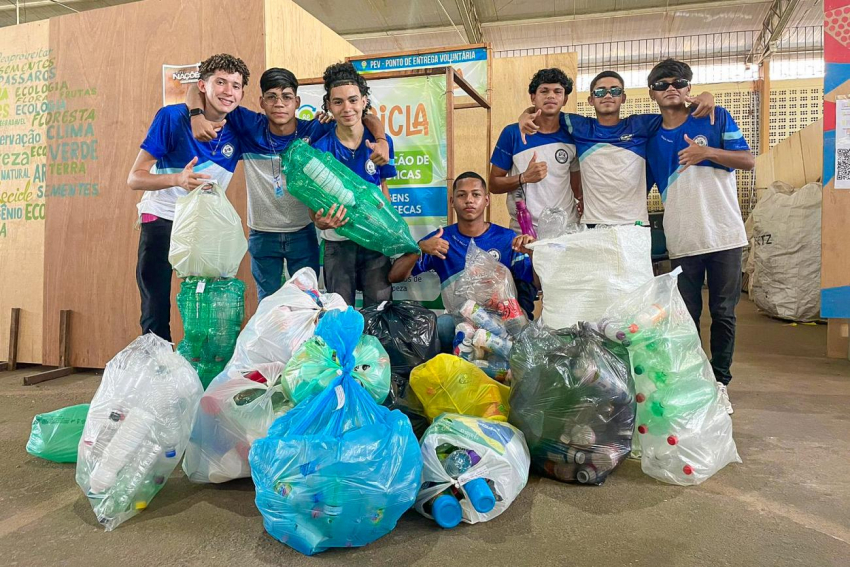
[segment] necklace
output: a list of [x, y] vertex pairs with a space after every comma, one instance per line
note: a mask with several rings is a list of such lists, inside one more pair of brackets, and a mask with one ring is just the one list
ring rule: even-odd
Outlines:
[[[271, 163], [270, 165], [275, 197], [279, 199], [283, 196], [282, 177], [282, 167], [281, 158], [273, 139], [269, 126], [265, 132], [267, 141], [272, 153]], [[294, 134], [290, 141], [281, 151], [284, 151], [291, 141], [297, 139], [298, 135], [297, 126], [297, 120]]]
[[222, 133], [220, 131], [215, 148], [212, 147], [212, 143], [211, 142], [207, 142], [209, 146], [212, 151], [212, 155], [214, 156], [217, 154], [219, 146], [220, 146], [222, 137]]

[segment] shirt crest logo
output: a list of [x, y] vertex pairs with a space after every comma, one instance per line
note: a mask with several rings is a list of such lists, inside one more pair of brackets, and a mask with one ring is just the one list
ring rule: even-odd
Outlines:
[[566, 150], [564, 149], [558, 149], [555, 154], [556, 161], [561, 164], [563, 164], [567, 163], [568, 159], [568, 154]]
[[498, 249], [492, 249], [487, 252], [498, 262], [499, 260], [500, 262], [501, 255]]
[[370, 175], [374, 175], [376, 173], [377, 169], [375, 165], [372, 161], [371, 159], [370, 159], [366, 161], [365, 165], [365, 169], [366, 173]]
[[625, 134], [620, 137], [620, 141], [623, 142], [627, 142], [632, 140], [633, 138], [633, 134]]
[[229, 143], [224, 146], [223, 147], [221, 152], [224, 157], [229, 158], [233, 156], [234, 152], [235, 151], [233, 146]]
[[694, 143], [698, 145], [703, 147], [708, 145], [707, 138], [703, 135], [699, 135], [694, 138]]

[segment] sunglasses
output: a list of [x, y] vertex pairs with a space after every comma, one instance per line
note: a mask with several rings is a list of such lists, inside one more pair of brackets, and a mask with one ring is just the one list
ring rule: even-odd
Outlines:
[[608, 88], [600, 87], [592, 90], [591, 93], [593, 97], [598, 98], [603, 98], [610, 93], [612, 97], [616, 97], [622, 95], [625, 90], [621, 87], [614, 87]]
[[665, 91], [672, 85], [676, 89], [682, 89], [687, 87], [691, 84], [688, 80], [684, 79], [677, 79], [673, 81], [658, 81], [654, 82], [650, 85], [650, 89], [654, 91]]

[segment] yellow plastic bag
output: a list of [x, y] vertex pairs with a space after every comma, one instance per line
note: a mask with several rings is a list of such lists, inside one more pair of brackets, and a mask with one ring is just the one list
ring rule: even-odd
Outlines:
[[412, 369], [410, 380], [410, 385], [424, 407], [427, 418], [431, 421], [443, 413], [454, 413], [468, 416], [488, 418], [498, 421], [507, 421], [509, 410], [508, 400], [510, 391], [508, 387], [490, 378], [477, 366], [458, 357], [447, 354], [440, 354], [429, 361]]

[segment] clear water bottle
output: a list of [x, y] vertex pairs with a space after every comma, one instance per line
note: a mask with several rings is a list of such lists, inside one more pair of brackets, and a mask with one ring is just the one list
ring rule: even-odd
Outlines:
[[453, 478], [456, 479], [467, 471], [472, 465], [472, 459], [467, 450], [461, 449], [457, 449], [450, 453], [442, 463], [445, 470], [448, 475]]
[[137, 451], [148, 436], [156, 421], [155, 416], [140, 408], [135, 408], [128, 412], [121, 425], [105, 449], [102, 457], [92, 471], [89, 482], [91, 492], [97, 494], [105, 492], [113, 486], [121, 469], [135, 457]]

